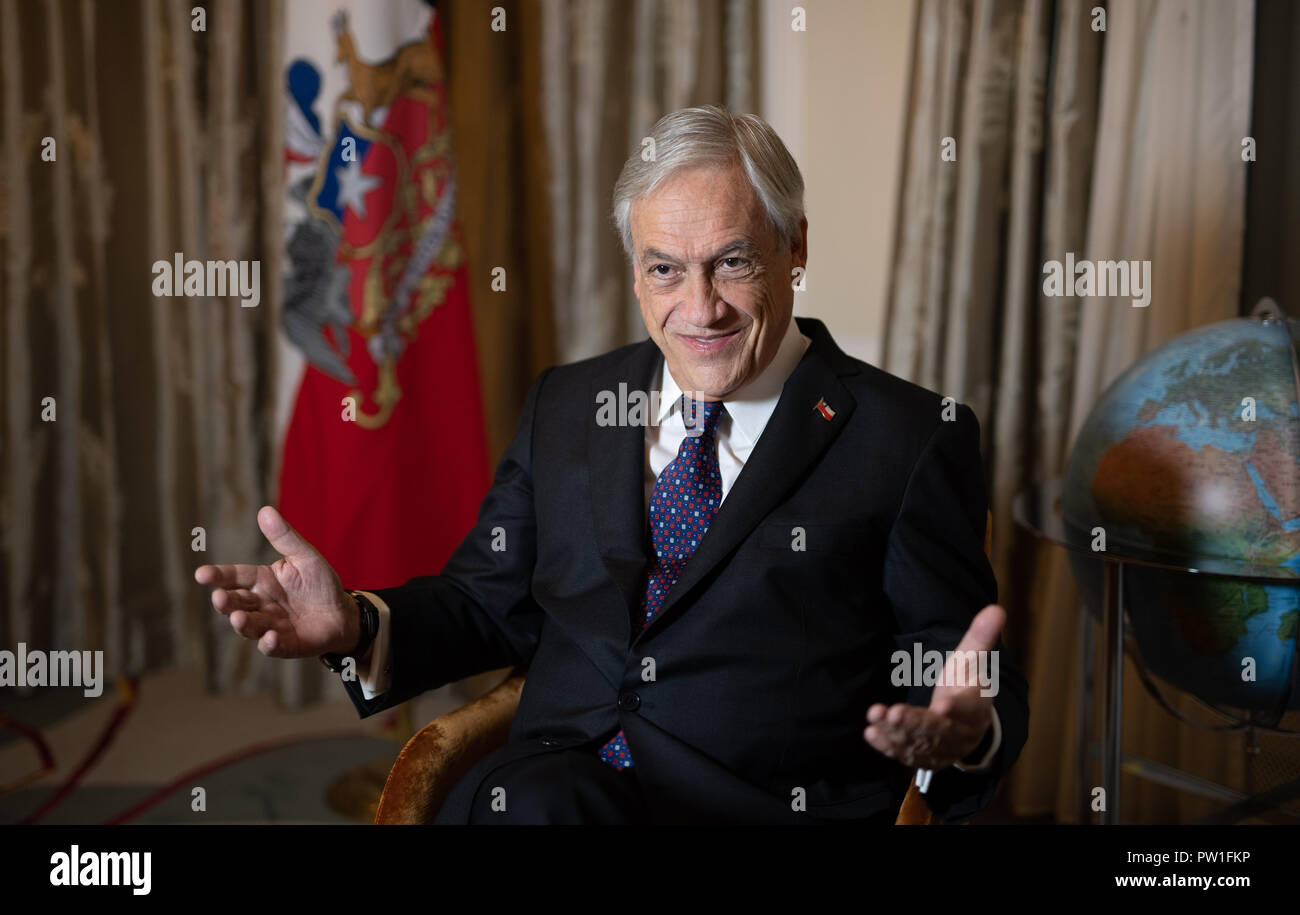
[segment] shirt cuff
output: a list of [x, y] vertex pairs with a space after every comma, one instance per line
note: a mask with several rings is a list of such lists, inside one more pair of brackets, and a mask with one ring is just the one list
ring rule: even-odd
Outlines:
[[954, 764], [954, 768], [962, 771], [971, 772], [983, 771], [988, 768], [1000, 748], [1002, 733], [999, 716], [994, 707], [992, 724], [993, 732], [993, 738], [988, 750], [978, 763], [971, 765], [963, 765], [959, 762]]
[[378, 613], [378, 629], [365, 663], [358, 660], [356, 668], [358, 683], [366, 700], [371, 700], [389, 690], [391, 684], [390, 619], [390, 610], [385, 602], [372, 592], [358, 591], [372, 602]]

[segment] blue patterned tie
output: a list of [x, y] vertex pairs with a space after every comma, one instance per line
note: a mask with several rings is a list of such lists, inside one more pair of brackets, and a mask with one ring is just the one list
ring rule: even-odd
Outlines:
[[[662, 608], [663, 602], [712, 522], [722, 499], [721, 479], [717, 454], [716, 428], [723, 411], [722, 402], [692, 402], [683, 397], [682, 409], [687, 431], [675, 459], [666, 466], [655, 482], [649, 503], [649, 524], [654, 553], [650, 563], [646, 589], [640, 612], [633, 621], [634, 636], [642, 631]], [[621, 729], [599, 752], [600, 759], [612, 766], [621, 769], [632, 768], [633, 759]]]

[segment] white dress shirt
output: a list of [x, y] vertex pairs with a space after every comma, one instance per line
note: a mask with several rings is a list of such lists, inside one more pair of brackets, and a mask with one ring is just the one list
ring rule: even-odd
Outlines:
[[[719, 467], [724, 501], [776, 408], [786, 380], [802, 358], [811, 341], [800, 332], [792, 318], [771, 362], [756, 378], [739, 388], [723, 401], [725, 412], [718, 422], [716, 433]], [[661, 391], [658, 414], [646, 431], [646, 465], [645, 502], [647, 513], [653, 485], [666, 466], [675, 458], [687, 433], [681, 407], [682, 390], [664, 361], [657, 387]]]
[[[786, 381], [803, 357], [811, 341], [800, 332], [796, 322], [791, 318], [773, 359], [757, 377], [739, 388], [723, 401], [725, 412], [718, 422], [716, 434], [723, 503], [766, 427], [778, 403]], [[657, 386], [661, 392], [655, 421], [646, 427], [645, 443], [646, 453], [645, 503], [647, 515], [653, 486], [659, 475], [676, 456], [687, 432], [681, 408], [682, 390], [664, 360]], [[391, 656], [389, 633], [389, 607], [371, 592], [363, 592], [374, 603], [379, 615], [379, 629], [366, 663], [357, 662], [358, 682], [368, 700], [389, 689]], [[969, 771], [987, 768], [1000, 744], [1001, 728], [994, 710], [994, 742], [978, 766], [957, 766]]]

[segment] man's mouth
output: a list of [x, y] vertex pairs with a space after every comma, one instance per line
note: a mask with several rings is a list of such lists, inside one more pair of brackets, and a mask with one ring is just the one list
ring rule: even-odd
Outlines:
[[721, 351], [740, 335], [741, 328], [727, 333], [721, 334], [689, 335], [679, 333], [675, 335], [690, 348], [701, 353], [712, 353]]

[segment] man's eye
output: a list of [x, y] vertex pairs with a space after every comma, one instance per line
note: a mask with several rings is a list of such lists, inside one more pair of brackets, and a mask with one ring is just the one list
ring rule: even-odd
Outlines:
[[722, 259], [721, 263], [724, 268], [731, 270], [740, 269], [747, 265], [746, 259], [737, 256], [733, 256]]
[[664, 277], [669, 275], [671, 271], [671, 266], [664, 264], [659, 264], [652, 266], [650, 271], [652, 275]]

